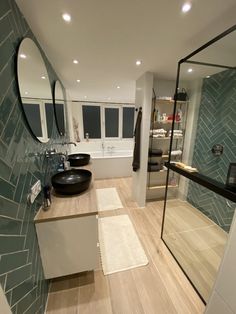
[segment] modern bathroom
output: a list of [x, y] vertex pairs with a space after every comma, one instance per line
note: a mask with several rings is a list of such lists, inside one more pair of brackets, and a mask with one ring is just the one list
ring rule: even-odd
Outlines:
[[236, 28], [235, 21], [236, 5], [234, 0], [182, 1], [168, 3], [164, 0], [141, 2], [112, 2], [24, 0], [2, 0], [0, 6], [0, 185], [0, 313], [27, 314], [125, 313], [156, 314], [231, 314], [236, 313], [235, 289], [236, 285], [236, 116]]

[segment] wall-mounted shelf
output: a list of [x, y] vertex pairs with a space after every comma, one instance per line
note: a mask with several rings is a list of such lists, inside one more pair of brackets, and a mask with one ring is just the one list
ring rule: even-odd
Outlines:
[[[171, 137], [154, 137], [150, 136], [151, 139], [154, 140], [152, 139], [157, 140], [170, 140]], [[173, 137], [174, 140], [179, 139], [183, 139], [183, 137]]]
[[236, 202], [236, 193], [230, 190], [225, 187], [225, 184], [222, 183], [212, 179], [197, 172], [189, 172], [174, 165], [174, 163], [170, 163], [166, 162], [165, 166], [171, 170], [178, 173], [202, 186], [203, 186], [216, 193], [228, 199], [233, 202]]
[[[157, 99], [153, 98], [152, 106], [151, 121], [151, 125], [149, 145], [149, 151], [160, 149], [163, 153], [162, 156], [156, 156], [149, 153], [149, 160], [152, 159], [161, 163], [168, 160], [169, 156], [168, 153], [171, 139], [170, 132], [174, 121], [173, 140], [173, 146], [175, 150], [179, 150], [183, 151], [184, 138], [185, 132], [184, 133], [186, 122], [187, 102], [178, 102], [178, 108], [175, 116], [179, 115], [179, 118], [177, 118], [173, 115], [173, 111], [175, 102], [174, 100], [161, 99]], [[147, 195], [147, 199], [164, 199], [167, 175], [167, 171], [163, 169], [164, 170], [158, 171], [148, 171]], [[178, 175], [175, 179], [177, 184], [174, 186], [169, 183], [169, 188], [173, 190], [173, 193], [175, 193], [175, 189], [178, 185]], [[171, 116], [175, 120], [164, 120]], [[182, 136], [179, 136], [179, 133], [175, 135], [175, 132], [178, 130]], [[166, 136], [155, 137], [155, 135], [162, 135], [162, 134]], [[181, 159], [179, 156], [174, 158], [174, 160]]]

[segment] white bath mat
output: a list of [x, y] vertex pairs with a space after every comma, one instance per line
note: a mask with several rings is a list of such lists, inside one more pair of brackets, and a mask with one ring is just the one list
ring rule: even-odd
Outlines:
[[123, 206], [120, 199], [118, 194], [116, 188], [112, 188], [96, 189], [98, 211], [103, 211], [112, 210], [120, 208], [123, 208]]
[[130, 269], [148, 264], [148, 260], [128, 215], [118, 215], [109, 217], [99, 218], [99, 238], [101, 255], [102, 265], [104, 275], [106, 275]]

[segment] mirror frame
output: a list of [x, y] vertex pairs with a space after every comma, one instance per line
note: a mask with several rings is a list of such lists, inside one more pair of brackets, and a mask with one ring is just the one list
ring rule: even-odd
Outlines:
[[[38, 45], [32, 38], [28, 37], [23, 37], [18, 46], [16, 51], [15, 60], [16, 60], [15, 65], [15, 71], [16, 79], [17, 85], [16, 83], [18, 93], [18, 97], [21, 109], [25, 123], [32, 137], [38, 142], [42, 144], [47, 144], [50, 140], [52, 138], [48, 137], [48, 142], [41, 141], [34, 133], [31, 127], [26, 114], [24, 108], [22, 100], [21, 92], [20, 87], [20, 81], [18, 73], [19, 65], [19, 56], [21, 47], [24, 40], [28, 39], [32, 41], [34, 43], [38, 50], [40, 54], [45, 67], [49, 82], [51, 99], [53, 104], [53, 95], [51, 83], [49, 77], [48, 69], [45, 62], [42, 54], [40, 49]], [[55, 113], [54, 116], [55, 118]]]
[[[61, 80], [57, 80], [54, 82], [53, 91], [53, 99], [54, 113], [56, 124], [57, 130], [59, 135], [62, 137], [66, 135], [66, 107], [65, 109], [66, 104], [66, 100], [64, 91], [64, 87], [60, 81]], [[64, 105], [63, 103], [64, 113], [64, 133], [62, 133], [60, 129], [58, 120], [56, 110], [56, 87], [58, 84], [61, 88], [61, 90], [63, 95], [63, 99]]]

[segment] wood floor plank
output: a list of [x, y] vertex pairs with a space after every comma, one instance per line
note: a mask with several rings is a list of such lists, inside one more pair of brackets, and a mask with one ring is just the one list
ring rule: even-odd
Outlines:
[[[116, 187], [124, 208], [105, 212], [99, 213], [99, 217], [103, 217], [124, 214], [128, 214], [134, 226], [148, 258], [149, 264], [145, 266], [105, 276], [100, 269], [94, 272], [79, 274], [77, 279], [70, 278], [67, 283], [59, 280], [53, 283], [48, 302], [47, 313], [52, 314], [98, 314], [173, 314], [200, 314], [204, 312], [204, 305], [160, 238], [163, 207], [163, 202], [148, 202], [146, 208], [138, 208], [136, 203], [132, 199], [131, 178], [118, 178], [116, 179], [98, 180], [94, 182], [95, 188], [101, 188]], [[220, 250], [212, 237], [211, 242], [212, 250]]]

